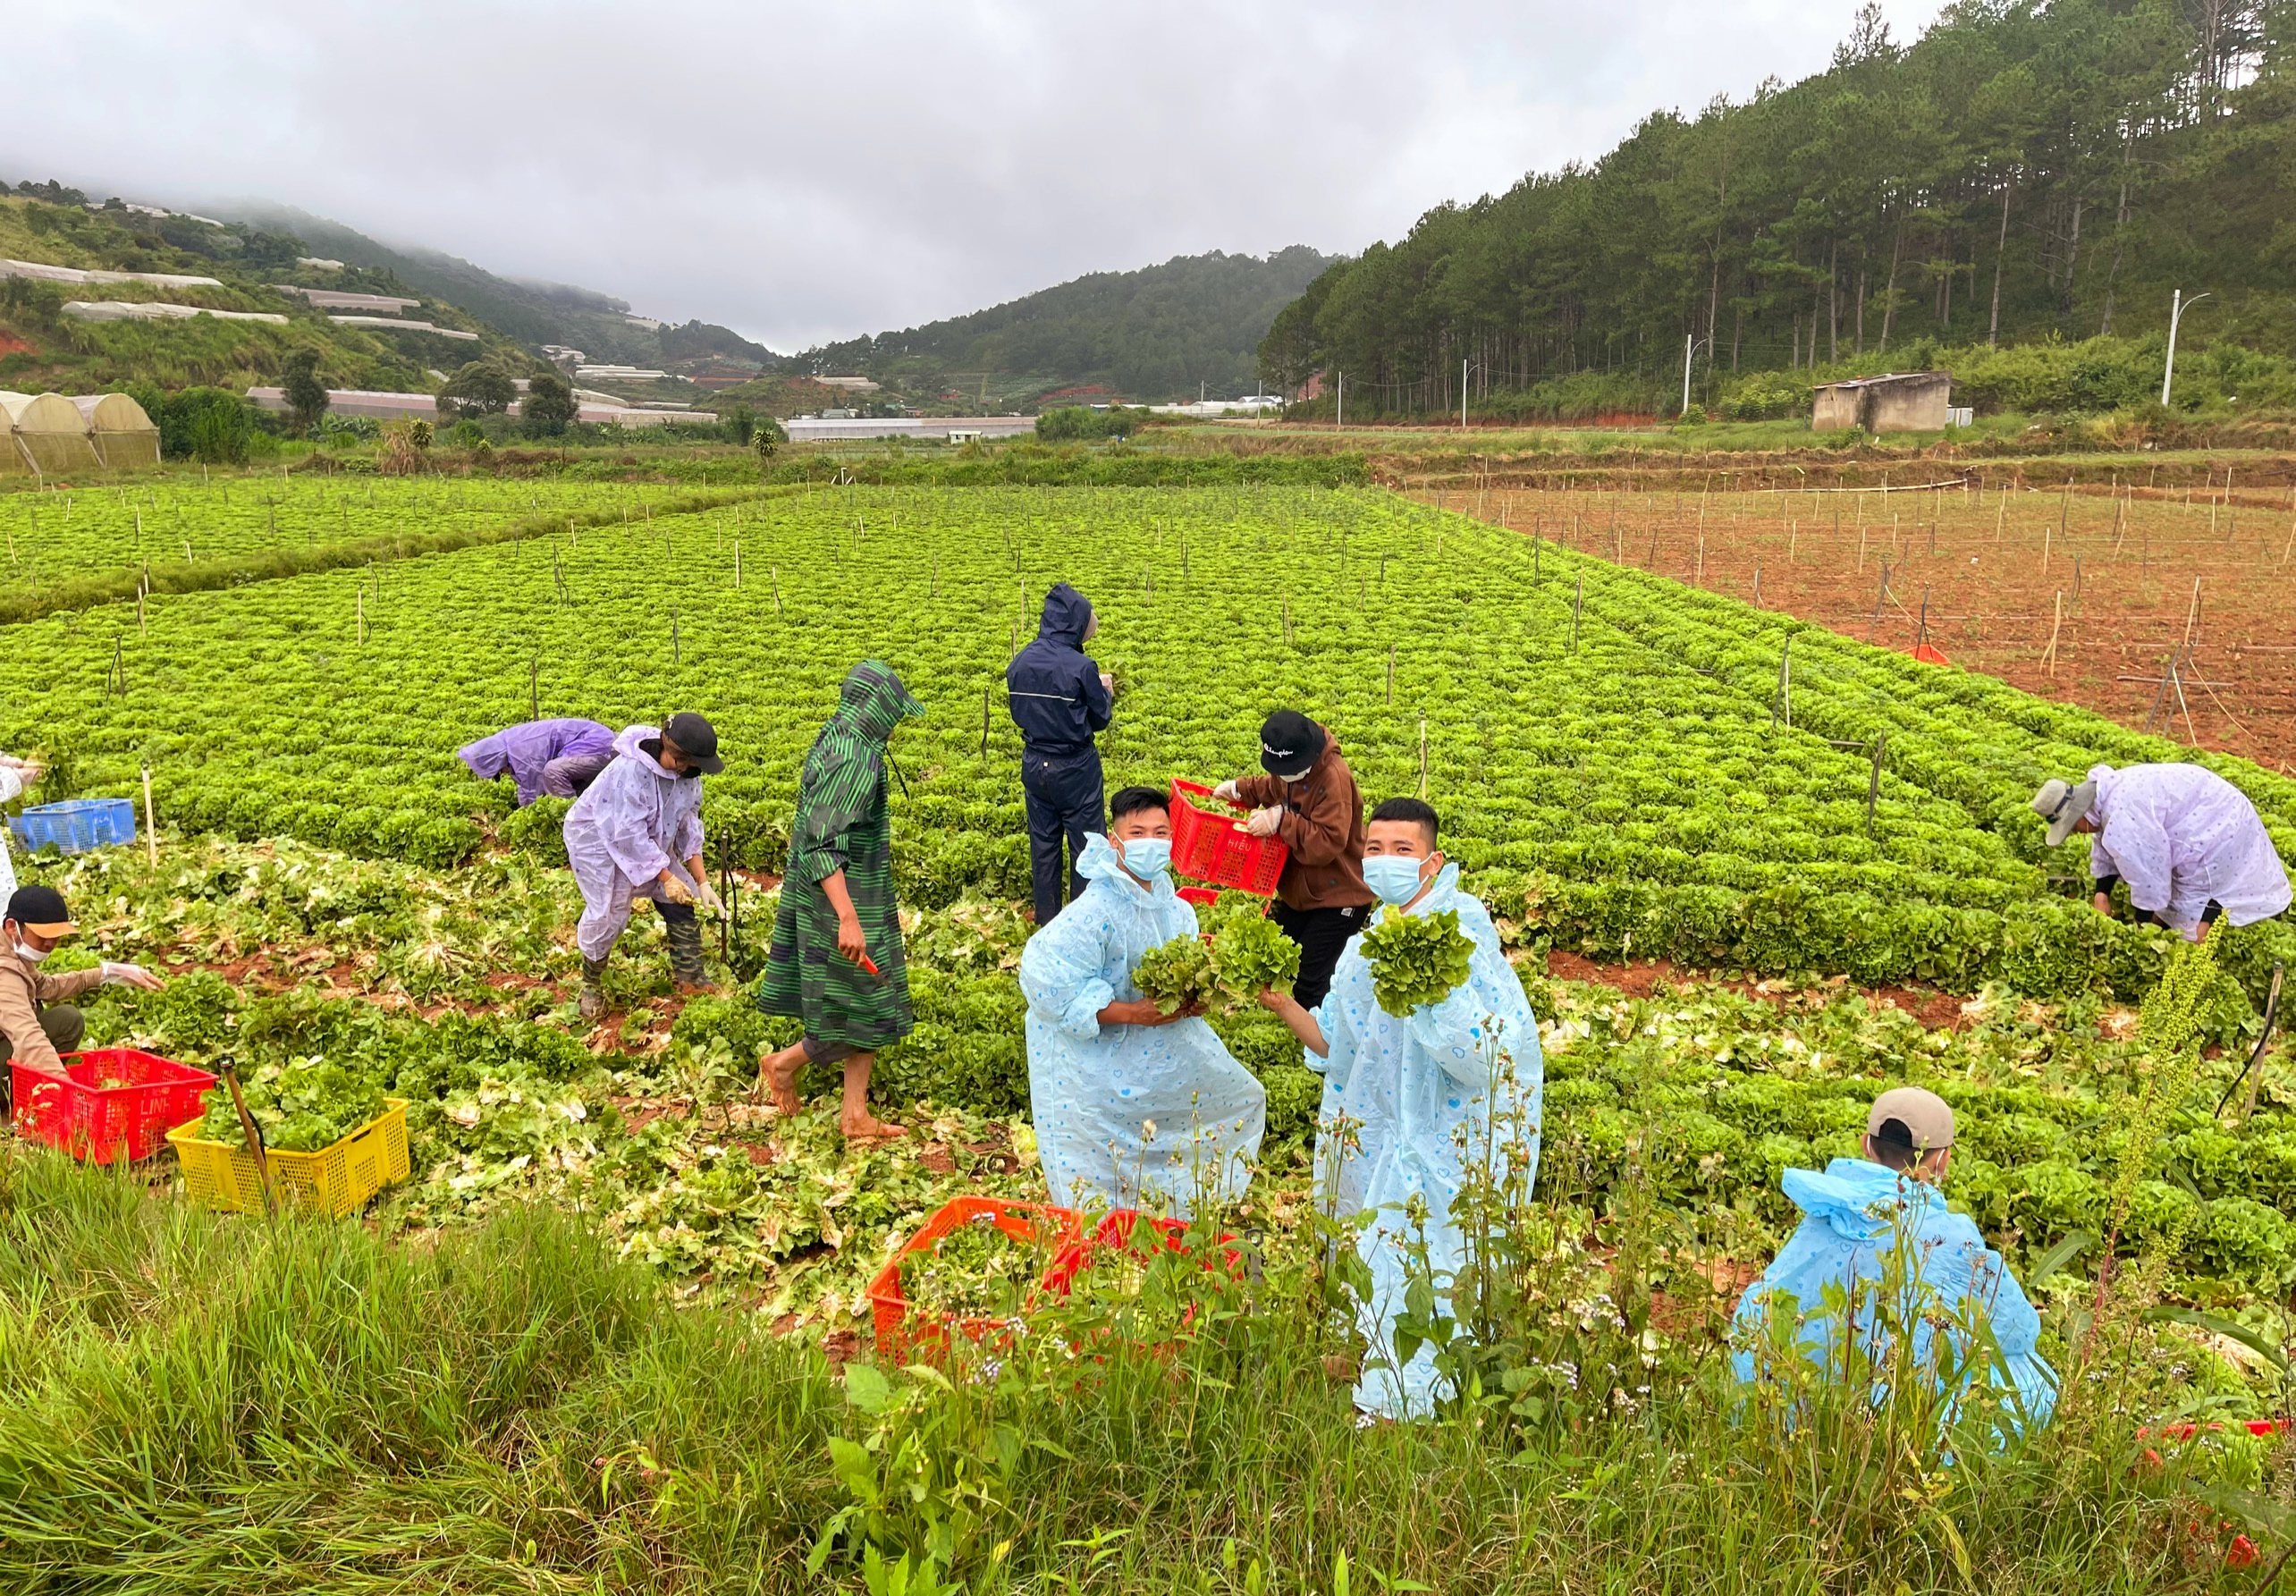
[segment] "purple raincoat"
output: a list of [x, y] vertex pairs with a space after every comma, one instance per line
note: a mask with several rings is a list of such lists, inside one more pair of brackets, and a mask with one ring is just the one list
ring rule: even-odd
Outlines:
[[673, 866], [684, 876], [684, 861], [701, 854], [705, 839], [700, 815], [703, 779], [671, 773], [639, 745], [661, 735], [654, 725], [633, 725], [613, 739], [614, 760], [568, 812], [562, 829], [570, 864], [586, 904], [578, 928], [578, 945], [585, 959], [604, 960], [626, 925], [636, 899], [661, 899], [660, 872]]
[[460, 748], [457, 755], [480, 780], [494, 780], [507, 772], [513, 777], [519, 807], [529, 806], [544, 794], [544, 767], [553, 760], [569, 756], [605, 755], [613, 750], [615, 738], [609, 727], [587, 719], [567, 718], [530, 722], [515, 725]]

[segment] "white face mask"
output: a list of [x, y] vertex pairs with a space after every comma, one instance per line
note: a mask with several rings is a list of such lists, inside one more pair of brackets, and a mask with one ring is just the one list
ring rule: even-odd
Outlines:
[[36, 950], [17, 940], [13, 944], [15, 953], [27, 962], [37, 964], [45, 959], [52, 950]]
[[1304, 771], [1295, 774], [1279, 774], [1277, 779], [1287, 785], [1295, 784], [1304, 780], [1308, 772]]

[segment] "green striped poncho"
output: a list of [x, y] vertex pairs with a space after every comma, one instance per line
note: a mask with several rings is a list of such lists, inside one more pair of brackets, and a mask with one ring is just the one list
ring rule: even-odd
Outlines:
[[[886, 742], [899, 722], [925, 713], [889, 666], [872, 660], [853, 667], [841, 686], [840, 707], [820, 733], [803, 767], [785, 874], [766, 969], [755, 997], [766, 1013], [799, 1018], [808, 1040], [871, 1051], [897, 1042], [914, 1026], [892, 873], [885, 759]], [[820, 883], [841, 870], [878, 974], [874, 975], [837, 952], [837, 916]]]

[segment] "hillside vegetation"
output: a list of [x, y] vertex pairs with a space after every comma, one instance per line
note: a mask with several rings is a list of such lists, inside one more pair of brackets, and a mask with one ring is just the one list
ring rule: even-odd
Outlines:
[[1279, 310], [1331, 263], [1304, 245], [1259, 257], [1220, 253], [1181, 257], [1133, 272], [1093, 274], [985, 310], [906, 330], [825, 345], [801, 357], [812, 371], [863, 374], [917, 397], [979, 397], [984, 375], [992, 399], [1032, 400], [1062, 388], [1097, 386], [1134, 400], [1194, 399], [1202, 384], [1220, 397], [1239, 394], [1255, 384], [1255, 349]]
[[2134, 336], [2148, 342], [2153, 382], [2174, 288], [2212, 294], [2182, 330], [2189, 347], [2223, 342], [2285, 355], [2296, 351], [2284, 196], [2296, 174], [2296, 37], [2260, 3], [2194, 9], [2163, 0], [1971, 0], [1902, 47], [1870, 5], [1827, 72], [1786, 87], [1769, 81], [1743, 103], [1719, 98], [1692, 117], [1659, 111], [1592, 165], [1529, 175], [1504, 195], [1430, 210], [1405, 238], [1328, 269], [1279, 316], [1260, 350], [1271, 385], [1344, 370], [1350, 415], [1456, 409], [1464, 360], [1471, 403], [1537, 394], [1551, 414], [1677, 408], [1685, 340], [1700, 340], [1693, 399], [1714, 403], [1739, 371], [1828, 371], [1921, 364], [1943, 347]]
[[[523, 367], [528, 361], [501, 334], [450, 301], [435, 299], [383, 270], [316, 271], [296, 264], [307, 248], [296, 238], [241, 224], [215, 225], [181, 216], [153, 217], [121, 209], [89, 211], [73, 195], [60, 199], [0, 194], [0, 257], [77, 268], [213, 276], [220, 287], [178, 287], [138, 283], [77, 284], [20, 277], [0, 279], [0, 388], [83, 392], [142, 383], [172, 389], [203, 384], [234, 388], [277, 381], [286, 357], [301, 349], [317, 352], [319, 377], [332, 387], [430, 390], [437, 384], [426, 371], [477, 359], [507, 359]], [[281, 282], [422, 299], [407, 318], [480, 334], [478, 343], [426, 334], [346, 325], [270, 285]], [[199, 317], [185, 321], [91, 323], [66, 317], [61, 307], [72, 300], [161, 301], [286, 316], [284, 324]]]

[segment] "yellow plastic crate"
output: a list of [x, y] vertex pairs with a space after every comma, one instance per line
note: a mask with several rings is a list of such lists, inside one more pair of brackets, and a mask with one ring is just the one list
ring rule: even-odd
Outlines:
[[[386, 1099], [386, 1112], [325, 1148], [313, 1152], [270, 1151], [268, 1161], [273, 1188], [281, 1202], [312, 1208], [336, 1217], [354, 1211], [384, 1187], [406, 1178], [411, 1170], [405, 1100]], [[168, 1132], [193, 1202], [220, 1212], [261, 1212], [264, 1203], [262, 1177], [254, 1155], [241, 1144], [225, 1144], [200, 1138], [197, 1120]]]

